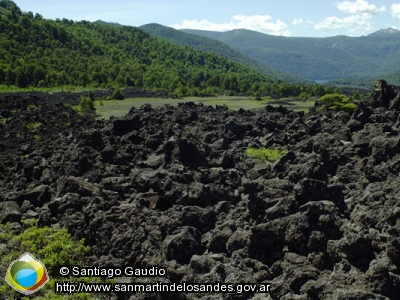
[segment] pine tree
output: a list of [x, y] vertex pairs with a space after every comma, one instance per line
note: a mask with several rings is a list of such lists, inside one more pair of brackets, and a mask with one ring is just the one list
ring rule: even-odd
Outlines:
[[96, 110], [95, 106], [94, 105], [94, 101], [88, 97], [81, 97], [80, 100], [80, 109], [83, 114], [95, 114]]
[[118, 100], [122, 100], [126, 98], [124, 96], [123, 94], [120, 90], [119, 88], [116, 88], [112, 96], [112, 99]]

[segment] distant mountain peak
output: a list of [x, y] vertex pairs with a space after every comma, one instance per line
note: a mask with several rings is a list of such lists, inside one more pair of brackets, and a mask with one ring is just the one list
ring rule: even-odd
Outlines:
[[369, 36], [380, 36], [385, 35], [396, 34], [400, 33], [400, 30], [398, 30], [390, 27], [386, 29], [381, 29], [375, 32], [368, 35]]

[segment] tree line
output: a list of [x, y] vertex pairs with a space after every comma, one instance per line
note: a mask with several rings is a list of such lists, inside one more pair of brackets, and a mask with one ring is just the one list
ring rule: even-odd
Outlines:
[[0, 15], [0, 84], [23, 88], [31, 86], [38, 87], [54, 87], [66, 85], [100, 87], [123, 86], [133, 86], [145, 89], [161, 89], [187, 94], [199, 93], [204, 91], [212, 92], [227, 89], [237, 92], [246, 92], [252, 82], [272, 82], [272, 80], [244, 66], [211, 53], [204, 53], [185, 47], [173, 45], [159, 38], [152, 37], [148, 34], [136, 28], [126, 26], [116, 27], [85, 21], [76, 22], [66, 19], [46, 20], [40, 14], [24, 13], [11, 1], [1, 0], [0, 6], [7, 8], [10, 12]]
[[133, 86], [138, 88], [150, 90], [165, 90], [178, 97], [187, 96], [210, 96], [226, 91], [232, 94], [246, 94], [258, 96], [262, 94], [274, 95], [279, 97], [300, 96], [322, 96], [329, 92], [330, 88], [319, 85], [296, 85], [271, 79], [247, 67], [215, 54], [198, 51], [186, 46], [174, 45], [160, 38], [154, 37], [137, 28], [128, 26], [111, 26], [97, 22], [80, 21], [78, 22], [66, 19], [46, 20], [39, 13], [24, 12], [11, 0], [0, 0], [0, 45], [0, 85], [22, 88], [36, 87], [41, 88], [49, 88], [67, 86], [90, 88], [127, 87]]

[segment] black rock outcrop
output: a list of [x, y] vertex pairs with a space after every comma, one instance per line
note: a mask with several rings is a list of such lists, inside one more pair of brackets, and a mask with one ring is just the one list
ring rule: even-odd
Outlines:
[[[91, 264], [140, 267], [156, 265], [166, 267], [169, 273], [164, 282], [188, 282], [265, 283], [271, 286], [269, 294], [172, 294], [169, 299], [397, 299], [400, 292], [400, 125], [399, 110], [400, 88], [381, 83], [369, 98], [361, 102], [353, 115], [335, 111], [302, 113], [269, 106], [262, 110], [248, 111], [232, 111], [220, 106], [213, 107], [189, 103], [155, 109], [148, 105], [132, 110], [123, 117], [104, 121], [78, 115], [69, 107], [29, 96], [7, 95], [0, 103], [0, 222], [11, 222], [17, 233], [22, 221], [37, 217], [41, 225], [58, 225], [69, 230], [74, 237], [84, 239], [91, 248]], [[249, 147], [265, 147], [286, 150], [286, 154], [274, 163], [262, 163], [244, 155]], [[154, 294], [145, 299], [166, 299], [163, 295]], [[121, 299], [136, 299], [134, 295], [119, 295]], [[42, 124], [33, 129], [26, 124]]]

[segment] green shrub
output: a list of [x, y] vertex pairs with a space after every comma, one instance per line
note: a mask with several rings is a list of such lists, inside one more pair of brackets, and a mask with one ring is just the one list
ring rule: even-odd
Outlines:
[[80, 105], [79, 103], [80, 112], [84, 114], [95, 114], [96, 110], [95, 105], [94, 107], [94, 102], [91, 98], [82, 96], [81, 98], [80, 96]]
[[286, 151], [277, 149], [261, 148], [260, 149], [254, 148], [250, 148], [246, 150], [246, 155], [249, 157], [258, 159], [261, 162], [266, 162], [266, 161], [270, 162], [274, 162], [281, 158], [283, 155], [287, 153]]
[[[5, 244], [6, 248], [0, 248], [0, 254], [1, 258], [0, 267], [0, 273], [5, 275], [10, 264], [24, 253], [28, 252], [41, 261], [46, 267], [49, 277], [49, 281], [44, 287], [34, 294], [35, 298], [40, 299], [63, 299], [67, 296], [73, 299], [91, 299], [93, 295], [87, 294], [76, 294], [72, 295], [62, 294], [58, 295], [54, 293], [55, 283], [56, 280], [74, 282], [82, 281], [91, 282], [99, 282], [100, 278], [83, 278], [61, 277], [58, 274], [58, 267], [65, 265], [70, 266], [74, 265], [83, 266], [85, 257], [88, 253], [90, 248], [84, 245], [84, 240], [75, 241], [65, 229], [55, 229], [47, 227], [38, 227], [38, 223], [36, 219], [20, 235], [14, 235], [9, 225], [0, 225], [0, 244]], [[0, 294], [7, 299], [15, 299], [22, 296], [22, 295], [9, 286], [4, 280], [0, 285]]]
[[300, 98], [305, 101], [306, 101], [310, 98], [310, 94], [307, 94], [309, 93], [303, 91], [299, 96], [299, 98]]
[[332, 93], [334, 94], [327, 94], [320, 98], [320, 102], [322, 103], [322, 109], [333, 110], [340, 110], [345, 111], [349, 113], [354, 113], [354, 112], [356, 108], [356, 104], [351, 102], [349, 98], [345, 95], [337, 93]]
[[125, 97], [122, 92], [121, 92], [119, 88], [116, 88], [112, 95], [112, 99], [117, 100], [124, 100], [125, 98]]

